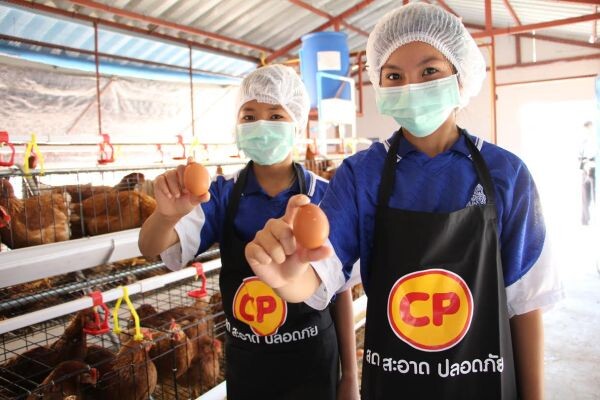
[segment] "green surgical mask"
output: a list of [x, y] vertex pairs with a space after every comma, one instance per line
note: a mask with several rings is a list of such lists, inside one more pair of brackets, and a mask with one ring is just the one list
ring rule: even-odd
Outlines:
[[283, 161], [291, 151], [293, 145], [295, 129], [296, 124], [292, 122], [259, 120], [251, 123], [241, 123], [237, 125], [237, 131], [236, 138], [238, 149], [244, 152], [246, 156], [258, 164], [263, 165], [272, 165]]
[[448, 77], [428, 82], [387, 88], [378, 88], [376, 92], [376, 100], [380, 114], [391, 116], [404, 128], [417, 137], [425, 137], [431, 134], [441, 126], [455, 108], [460, 105], [460, 96], [457, 75], [453, 75]]

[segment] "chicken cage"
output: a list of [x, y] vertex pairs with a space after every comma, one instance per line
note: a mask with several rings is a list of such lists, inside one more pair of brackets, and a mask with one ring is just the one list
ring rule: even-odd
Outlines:
[[[0, 345], [2, 349], [0, 368], [0, 399], [64, 398], [68, 397], [98, 399], [147, 399], [151, 395], [153, 399], [179, 399], [196, 398], [223, 380], [223, 349], [224, 321], [218, 288], [219, 259], [207, 262], [202, 270], [198, 269], [201, 264], [175, 272], [159, 274], [128, 284], [122, 280], [137, 273], [152, 274], [152, 265], [128, 268], [127, 274], [118, 275], [98, 272], [90, 281], [58, 284], [53, 290], [0, 301], [0, 305], [3, 309], [18, 308], [19, 302], [27, 303], [36, 298], [54, 296], [56, 305], [43, 304], [39, 310], [15, 316], [0, 322]], [[202, 257], [218, 257], [218, 252], [212, 251]], [[88, 295], [80, 292], [86, 289], [94, 289]], [[65, 301], [67, 295], [74, 300]]]
[[[16, 170], [0, 171], [0, 232], [3, 249], [0, 253], [0, 399], [148, 399], [189, 399], [219, 393], [218, 398], [223, 398], [225, 321], [221, 308], [218, 288], [219, 252], [214, 248], [198, 257], [205, 264], [202, 272], [194, 265], [172, 273], [160, 260], [142, 258], [137, 247], [139, 227], [155, 208], [152, 180], [172, 165], [153, 165], [126, 167], [105, 166], [87, 169], [64, 169], [26, 174]], [[212, 175], [237, 170], [243, 165], [239, 160], [221, 165], [208, 165]], [[304, 165], [320, 174], [320, 163], [308, 160]], [[199, 275], [205, 284], [201, 287]]]

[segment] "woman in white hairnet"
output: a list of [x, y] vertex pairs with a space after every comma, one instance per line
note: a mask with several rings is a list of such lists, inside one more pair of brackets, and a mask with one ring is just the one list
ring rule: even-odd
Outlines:
[[[231, 177], [216, 176], [206, 196], [198, 198], [187, 192], [183, 185], [183, 165], [160, 176], [155, 181], [157, 209], [142, 227], [139, 242], [142, 253], [147, 256], [160, 255], [167, 266], [175, 270], [183, 267], [193, 258], [218, 242], [220, 246], [222, 266], [219, 280], [226, 322], [226, 375], [228, 399], [336, 399], [336, 390], [339, 382], [338, 399], [358, 399], [358, 389], [351, 292], [347, 290], [337, 295], [334, 307], [316, 310], [303, 303], [287, 303], [253, 274], [244, 257], [244, 247], [265, 224], [268, 219], [281, 217], [291, 196], [302, 193], [308, 201], [319, 204], [325, 192], [328, 182], [291, 160], [294, 135], [306, 127], [310, 105], [307, 93], [303, 83], [292, 68], [280, 65], [272, 65], [253, 71], [243, 81], [240, 89], [236, 134], [238, 148], [251, 160], [246, 167]], [[342, 377], [339, 381], [339, 355], [341, 355]]]
[[479, 90], [485, 77], [485, 64], [478, 47], [459, 19], [434, 5], [412, 3], [387, 14], [376, 25], [367, 42], [367, 62], [380, 113], [394, 118], [401, 127], [387, 140], [346, 159], [336, 173], [320, 205], [332, 224], [328, 245], [308, 252], [293, 241], [289, 222], [299, 206], [309, 201], [300, 195], [291, 199], [283, 219], [269, 221], [246, 248], [246, 256], [255, 273], [287, 299], [304, 300], [319, 310], [326, 306], [331, 296], [350, 275], [353, 264], [360, 258], [361, 277], [368, 297], [361, 393], [363, 399], [543, 399], [543, 339], [541, 310], [562, 298], [562, 289], [547, 256], [545, 228], [536, 187], [527, 168], [518, 157], [467, 132], [456, 124], [456, 114]]

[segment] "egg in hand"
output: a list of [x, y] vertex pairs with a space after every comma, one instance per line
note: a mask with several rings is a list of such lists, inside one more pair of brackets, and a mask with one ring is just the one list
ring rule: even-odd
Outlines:
[[325, 242], [329, 235], [329, 222], [324, 212], [317, 206], [313, 204], [306, 204], [308, 205], [301, 206], [297, 212], [293, 222], [293, 234], [299, 244], [303, 247], [311, 250], [321, 247]]
[[191, 193], [196, 196], [201, 196], [207, 193], [209, 189], [210, 185], [210, 175], [207, 169], [202, 165], [198, 163], [192, 162], [186, 166], [184, 171], [183, 178], [185, 188]]

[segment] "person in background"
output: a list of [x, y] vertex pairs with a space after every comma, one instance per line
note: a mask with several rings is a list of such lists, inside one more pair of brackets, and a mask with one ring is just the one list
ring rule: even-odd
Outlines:
[[[291, 196], [302, 193], [313, 204], [321, 201], [328, 183], [292, 160], [292, 149], [295, 135], [303, 130], [307, 123], [309, 108], [309, 99], [303, 83], [293, 69], [282, 65], [270, 65], [252, 72], [242, 81], [239, 98], [236, 137], [238, 147], [251, 161], [233, 177], [218, 176], [211, 184], [209, 194], [199, 198], [187, 192], [183, 185], [183, 165], [156, 178], [157, 209], [142, 226], [139, 241], [140, 249], [145, 256], [160, 254], [168, 268], [179, 269], [215, 243], [219, 243], [222, 263], [219, 280], [226, 320], [226, 375], [228, 399], [336, 399], [359, 399], [352, 299], [350, 289], [339, 293], [332, 305], [318, 311], [302, 303], [287, 303], [253, 274], [244, 257], [244, 247], [265, 224], [268, 219], [281, 217]], [[341, 355], [341, 380], [338, 372]]]
[[298, 208], [309, 200], [302, 195], [291, 198], [283, 218], [270, 220], [246, 248], [246, 258], [256, 274], [288, 301], [305, 301], [319, 310], [327, 305], [332, 295], [349, 278], [353, 263], [360, 258], [361, 278], [368, 298], [361, 388], [362, 400], [400, 398], [437, 399], [543, 399], [543, 338], [542, 311], [563, 297], [563, 288], [550, 262], [544, 222], [536, 186], [526, 166], [517, 156], [456, 126], [456, 112], [478, 93], [486, 74], [484, 58], [461, 20], [439, 7], [423, 3], [409, 3], [381, 17], [368, 38], [366, 55], [370, 80], [374, 87], [379, 113], [393, 117], [400, 127], [389, 139], [345, 159], [337, 171], [320, 205], [331, 223], [329, 243], [312, 251], [302, 248], [292, 240], [290, 222]]
[[596, 203], [595, 199], [596, 193], [595, 164], [596, 157], [598, 150], [598, 146], [592, 122], [588, 121], [584, 124], [583, 139], [580, 148], [579, 160], [582, 173], [582, 208], [581, 221], [582, 225], [589, 225], [591, 221], [592, 210]]

